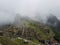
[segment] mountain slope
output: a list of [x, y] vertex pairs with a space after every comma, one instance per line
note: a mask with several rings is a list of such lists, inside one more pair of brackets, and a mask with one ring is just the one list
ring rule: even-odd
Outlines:
[[[24, 42], [24, 40], [22, 40], [22, 43], [20, 43], [21, 40], [17, 39], [18, 37], [26, 40], [30, 40], [27, 42], [30, 43], [31, 45], [35, 45], [34, 43], [36, 43], [36, 44], [41, 44], [41, 45], [47, 43], [47, 41], [49, 41], [49, 40], [54, 40], [53, 36], [54, 37], [54, 34], [50, 28], [42, 23], [38, 22], [34, 20], [27, 20], [27, 19], [24, 19], [22, 18], [20, 21], [21, 23], [19, 25], [17, 24], [17, 22], [20, 22], [18, 21], [12, 25], [9, 25], [9, 26], [7, 25], [8, 28], [4, 28], [4, 29], [2, 28], [4, 33], [4, 37], [8, 37], [9, 38], [10, 37], [10, 39], [12, 39], [14, 43], [14, 41], [19, 45], [22, 44], [22, 45], [25, 45], [24, 43], [26, 43], [26, 42]], [[16, 25], [18, 25], [17, 27]], [[29, 42], [29, 41], [31, 41], [31, 42]], [[28, 45], [28, 44], [25, 44]], [[18, 26], [20, 26], [18, 27]], [[33, 42], [35, 42], [33, 43]], [[22, 20], [22, 21], [21, 21]], [[16, 25], [15, 25], [16, 24]], [[5, 39], [4, 40], [5, 40]], [[8, 45], [8, 44], [7, 44]]]

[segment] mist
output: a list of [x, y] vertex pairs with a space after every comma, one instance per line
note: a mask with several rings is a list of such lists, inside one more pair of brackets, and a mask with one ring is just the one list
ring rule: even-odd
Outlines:
[[60, 0], [0, 0], [0, 24], [5, 23], [12, 23], [13, 22], [15, 17], [17, 13], [21, 15], [22, 16], [28, 16], [32, 18], [36, 16], [38, 14], [39, 17], [40, 15], [41, 19], [43, 19], [45, 21], [48, 15], [52, 14], [56, 16], [57, 16], [58, 19], [60, 19]]

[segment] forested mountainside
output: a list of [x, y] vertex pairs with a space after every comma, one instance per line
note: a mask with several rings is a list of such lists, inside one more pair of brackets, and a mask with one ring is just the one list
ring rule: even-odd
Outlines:
[[60, 42], [60, 21], [56, 16], [52, 15], [48, 17], [47, 22], [46, 24], [51, 28], [55, 35], [55, 37], [54, 38], [58, 41]]
[[[57, 43], [57, 41], [54, 38], [55, 35], [51, 28], [44, 24], [33, 20], [27, 20], [27, 19], [24, 19], [23, 18], [20, 20], [20, 23], [19, 26], [15, 26], [18, 25], [17, 23], [18, 21], [16, 23], [15, 22], [13, 24], [5, 25], [0, 28], [0, 42], [2, 45], [39, 45], [40, 44], [40, 45], [45, 45], [48, 44], [49, 42], [53, 42], [53, 43], [50, 44], [55, 44], [54, 42], [56, 42]], [[16, 24], [16, 25], [15, 25]], [[8, 43], [7, 43], [8, 42]]]

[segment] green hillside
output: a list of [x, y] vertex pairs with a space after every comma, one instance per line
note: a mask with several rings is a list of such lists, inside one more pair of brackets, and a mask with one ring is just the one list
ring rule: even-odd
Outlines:
[[[9, 25], [11, 26], [7, 25], [8, 28], [2, 28], [1, 31], [2, 29], [4, 33], [3, 34], [5, 35], [1, 36], [0, 41], [1, 44], [6, 45], [46, 45], [44, 44], [48, 42], [46, 41], [52, 40], [50, 41], [54, 40], [53, 36], [54, 38], [54, 34], [51, 29], [52, 28], [50, 28], [47, 26], [39, 22], [37, 22], [33, 20], [25, 20], [25, 19], [21, 21], [23, 25], [22, 27], [17, 27], [13, 25]], [[19, 38], [20, 38], [20, 39], [19, 40]]]

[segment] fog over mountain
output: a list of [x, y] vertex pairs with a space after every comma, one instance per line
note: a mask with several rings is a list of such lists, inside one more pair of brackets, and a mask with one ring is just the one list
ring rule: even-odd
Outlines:
[[51, 14], [55, 15], [56, 16], [60, 19], [60, 0], [0, 0], [0, 24], [3, 23], [8, 23], [13, 22], [14, 18], [17, 12], [18, 13], [21, 15], [25, 16], [34, 17], [36, 15], [37, 15], [38, 12], [39, 16], [42, 16], [40, 17], [44, 20], [46, 20], [46, 16], [50, 15]]

